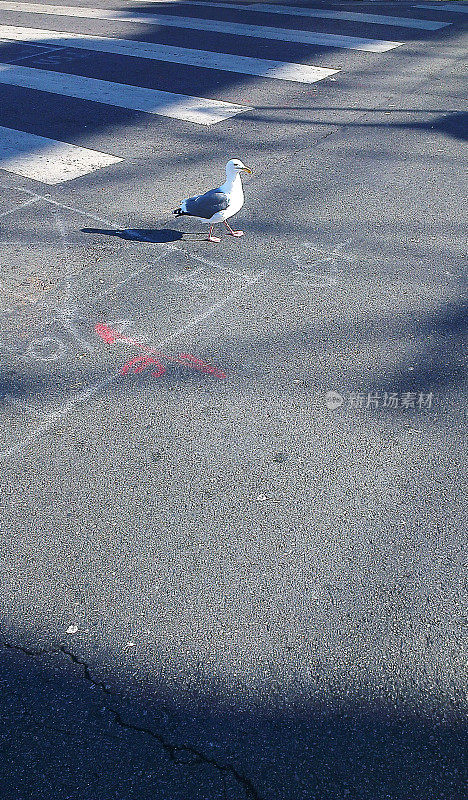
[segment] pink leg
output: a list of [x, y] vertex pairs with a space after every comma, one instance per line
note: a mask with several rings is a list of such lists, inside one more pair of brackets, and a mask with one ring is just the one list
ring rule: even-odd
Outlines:
[[224, 222], [227, 227], [230, 234], [236, 237], [240, 237], [244, 235], [244, 232], [240, 230], [236, 231], [232, 230], [230, 226], [228, 224], [226, 220]]
[[214, 226], [210, 226], [209, 234], [208, 237], [208, 241], [213, 242], [220, 242], [220, 238], [216, 237], [212, 235], [212, 231]]

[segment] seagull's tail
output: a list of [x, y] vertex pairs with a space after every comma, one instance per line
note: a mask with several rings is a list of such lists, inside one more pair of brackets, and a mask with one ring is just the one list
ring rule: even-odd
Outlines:
[[182, 216], [187, 214], [186, 205], [185, 206], [186, 200], [182, 201], [180, 207], [174, 210], [173, 212], [177, 217]]

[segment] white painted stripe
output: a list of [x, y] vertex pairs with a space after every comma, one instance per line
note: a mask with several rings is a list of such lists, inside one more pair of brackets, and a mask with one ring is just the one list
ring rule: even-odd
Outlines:
[[284, 13], [301, 16], [359, 22], [417, 29], [436, 30], [452, 24], [419, 19], [356, 12], [334, 11], [315, 9], [297, 8], [286, 6], [277, 6], [261, 3], [255, 5], [255, 10], [259, 11], [261, 10], [270, 13]]
[[270, 60], [259, 59], [227, 54], [218, 53], [122, 39], [31, 28], [0, 25], [0, 39], [57, 45], [95, 51], [182, 64], [264, 77], [308, 83], [313, 83], [336, 73], [335, 69]]
[[122, 161], [124, 159], [96, 151], [55, 140], [0, 126], [0, 169], [20, 175], [46, 184], [53, 185], [82, 176], [106, 166]]
[[468, 13], [468, 6], [464, 5], [464, 6], [457, 2], [453, 2], [449, 4], [435, 3], [435, 2], [430, 5], [426, 4], [419, 4], [412, 7], [423, 9], [428, 9], [432, 11], [449, 11], [459, 13]]
[[252, 25], [214, 20], [190, 18], [156, 14], [146, 15], [102, 9], [95, 9], [83, 7], [71, 7], [31, 3], [4, 2], [0, 0], [0, 10], [20, 11], [32, 13], [119, 21], [184, 28], [271, 40], [291, 42], [309, 45], [316, 45], [373, 52], [385, 52], [400, 46], [401, 42], [386, 41], [323, 33]]
[[[451, 25], [451, 23], [410, 18], [352, 12], [304, 8], [282, 5], [273, 5], [266, 3], [256, 3], [252, 4], [242, 3], [232, 3], [226, 4], [215, 2], [190, 2], [190, 6], [197, 6], [223, 9], [228, 10], [232, 9], [253, 12], [269, 13], [314, 18], [335, 19], [347, 21], [352, 21], [409, 28], [435, 30]], [[162, 0], [145, 0], [145, 5], [149, 3], [160, 3]], [[136, 0], [140, 5], [142, 0]], [[185, 5], [182, 0], [181, 5]]]
[[219, 101], [189, 96], [75, 75], [8, 64], [0, 64], [0, 83], [23, 87], [52, 93], [145, 112], [209, 126], [252, 108]]

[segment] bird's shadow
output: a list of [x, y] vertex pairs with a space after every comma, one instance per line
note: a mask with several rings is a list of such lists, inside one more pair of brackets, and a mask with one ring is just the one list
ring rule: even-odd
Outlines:
[[81, 228], [82, 232], [86, 233], [90, 233], [103, 235], [114, 236], [130, 241], [135, 241], [155, 243], [166, 243], [182, 239], [184, 235], [182, 232], [171, 229], [111, 229]]

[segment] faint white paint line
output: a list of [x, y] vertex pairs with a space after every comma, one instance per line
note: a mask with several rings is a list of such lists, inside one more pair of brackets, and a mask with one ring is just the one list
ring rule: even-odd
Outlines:
[[[173, 245], [168, 245], [164, 251], [158, 255], [156, 262], [152, 262], [127, 276], [123, 279], [109, 288], [98, 294], [93, 300], [93, 303], [107, 296], [119, 288], [153, 267], [164, 259], [168, 253], [173, 252], [180, 253], [188, 257], [186, 251]], [[247, 284], [255, 283], [257, 279], [252, 275], [232, 270], [217, 263], [201, 256], [191, 253], [189, 257], [194, 260], [199, 262], [205, 266], [210, 266], [218, 270], [222, 270], [243, 278]], [[203, 271], [203, 267], [189, 272], [184, 277], [189, 278], [192, 274], [197, 274]]]
[[71, 278], [70, 276], [68, 251], [66, 241], [66, 231], [64, 223], [59, 213], [58, 209], [55, 209], [53, 213], [55, 221], [56, 227], [59, 233], [62, 252], [64, 258], [66, 275], [66, 286], [67, 292], [66, 303], [68, 306], [71, 302], [72, 296]]
[[464, 6], [457, 2], [453, 2], [449, 4], [435, 3], [430, 5], [426, 4], [422, 4], [414, 5], [413, 8], [428, 9], [432, 11], [450, 11], [458, 13], [468, 13], [468, 6]]
[[0, 188], [11, 191], [15, 191], [27, 194], [38, 200], [40, 200], [66, 210], [71, 211], [80, 215], [108, 225], [114, 228], [119, 228], [118, 224], [108, 219], [98, 216], [91, 212], [72, 206], [64, 204], [52, 199], [49, 195], [42, 195], [32, 191], [23, 187], [13, 187], [0, 184]]
[[[209, 318], [222, 308], [223, 308], [237, 295], [245, 289], [245, 285], [234, 290], [224, 298], [216, 303], [212, 307], [202, 314], [195, 317], [188, 323], [180, 328], [160, 343], [158, 347], [162, 347], [177, 338], [183, 335], [192, 328]], [[252, 279], [248, 285], [253, 285], [262, 279], [266, 273], [266, 271], [262, 271], [253, 276]]]
[[338, 70], [307, 65], [248, 57], [130, 40], [33, 28], [0, 25], [0, 37], [10, 41], [40, 42], [44, 45], [60, 41], [64, 47], [122, 55], [225, 71], [304, 83], [314, 83], [336, 73]]
[[292, 42], [310, 45], [319, 45], [372, 52], [385, 52], [400, 46], [401, 42], [390, 41], [306, 31], [252, 25], [214, 20], [154, 14], [150, 15], [81, 7], [72, 7], [34, 3], [2, 2], [0, 4], [0, 10], [7, 10], [59, 16], [81, 17], [83, 18], [113, 20], [169, 27], [184, 28], [271, 40]]
[[[211, 260], [204, 257], [198, 254], [191, 253], [190, 256], [193, 260], [198, 261], [206, 266], [209, 266], [215, 269], [227, 272], [234, 275], [241, 277], [247, 281], [245, 282], [249, 282], [252, 277], [252, 274], [243, 272], [238, 270], [234, 270], [230, 268]], [[181, 253], [185, 253], [185, 251], [179, 248], [175, 247], [173, 249]]]
[[0, 214], [0, 219], [5, 217], [18, 211], [26, 207], [35, 203], [39, 202], [39, 198], [37, 198], [33, 197], [16, 207]]
[[[305, 8], [301, 8], [285, 5], [273, 5], [266, 3], [257, 3], [251, 4], [243, 3], [227, 5], [215, 2], [191, 2], [190, 5], [229, 9], [294, 16], [352, 21], [397, 27], [402, 27], [419, 29], [436, 30], [451, 24], [419, 19], [363, 13]], [[145, 0], [145, 3], [161, 2], [159, 0]]]
[[96, 215], [91, 212], [79, 209], [73, 206], [67, 205], [53, 199], [47, 196], [38, 195], [39, 198], [44, 201], [60, 208], [76, 213], [93, 220], [99, 222], [109, 225], [113, 227], [118, 227], [115, 223], [105, 218]]
[[[191, 253], [190, 256], [193, 259], [207, 266], [210, 266], [214, 268], [218, 269], [222, 266], [219, 263], [195, 253]], [[179, 248], [175, 247], [177, 251], [185, 254], [185, 251]]]
[[194, 283], [191, 279], [207, 271], [205, 265], [187, 272], [183, 275], [174, 274], [171, 276], [166, 278], [167, 281], [188, 286], [196, 290], [208, 290], [208, 285], [199, 280]]
[[94, 302], [105, 297], [144, 272], [153, 267], [165, 257], [167, 253], [177, 249], [169, 244], [163, 252], [159, 254], [157, 260], [149, 265], [147, 265], [132, 273], [122, 280], [96, 296], [93, 300]]
[[341, 260], [351, 262], [356, 260], [356, 255], [347, 254], [342, 252], [343, 248], [353, 240], [348, 238], [330, 250], [325, 249], [312, 242], [307, 242], [303, 244], [304, 251], [297, 256], [292, 256], [292, 259], [297, 266], [303, 268], [310, 269], [320, 264], [332, 261]]
[[[64, 49], [63, 47], [59, 47], [49, 48], [45, 49], [41, 49], [34, 53], [16, 58], [12, 60], [15, 63], [33, 58], [37, 58], [39, 56], [48, 54], [60, 50]], [[1, 40], [6, 43], [7, 43], [7, 40]]]
[[[59, 318], [62, 325], [72, 336], [76, 342], [80, 345], [80, 347], [90, 353], [94, 352], [95, 348], [87, 342], [86, 338], [83, 338], [72, 321], [74, 313], [73, 309], [68, 309], [64, 308], [59, 313]], [[70, 284], [70, 290], [71, 288], [71, 282]]]
[[[25, 446], [50, 429], [59, 419], [64, 417], [77, 406], [90, 398], [104, 388], [109, 386], [121, 376], [119, 371], [98, 382], [84, 391], [79, 393], [75, 398], [66, 402], [55, 413], [46, 416], [46, 422], [37, 428], [30, 434], [11, 447], [0, 452], [0, 460], [4, 460], [20, 452]], [[160, 348], [177, 338], [211, 317], [218, 311], [226, 306], [235, 296], [241, 294], [246, 285], [239, 287], [202, 314], [195, 317], [189, 322], [158, 344]], [[265, 275], [267, 271], [262, 271], [253, 276], [252, 284], [261, 280]]]
[[53, 185], [79, 177], [106, 166], [122, 161], [123, 159], [103, 153], [44, 137], [0, 126], [0, 169], [51, 185]]
[[[190, 253], [190, 258], [194, 258], [194, 261], [198, 261], [208, 267], [213, 267], [214, 269], [221, 270], [224, 272], [228, 272], [231, 275], [236, 275], [240, 278], [244, 278], [247, 283], [252, 279], [252, 274], [248, 272], [242, 272], [237, 269], [231, 269], [230, 267], [226, 267], [222, 264], [220, 264], [216, 261], [212, 261], [208, 258], [205, 258], [197, 253]], [[177, 247], [173, 248], [181, 253], [186, 252], [183, 250], [181, 250]]]
[[67, 295], [64, 303], [57, 313], [59, 319], [62, 326], [82, 348], [88, 352], [94, 352], [94, 347], [82, 336], [73, 323], [75, 309], [73, 305], [73, 291], [72, 280], [70, 270], [70, 262], [67, 241], [66, 242], [67, 232], [65, 224], [57, 209], [54, 213], [56, 226], [59, 233], [65, 268], [66, 291]]
[[120, 376], [120, 371], [95, 384], [85, 391], [78, 394], [73, 400], [69, 400], [54, 413], [46, 415], [44, 423], [36, 428], [33, 432], [19, 441], [14, 445], [6, 450], [0, 451], [0, 459], [3, 460], [12, 456], [18, 453], [29, 443], [33, 441], [42, 434], [47, 432], [59, 419], [65, 416], [79, 404], [88, 399], [105, 387], [109, 385]]
[[253, 108], [221, 101], [191, 96], [113, 82], [77, 75], [0, 63], [0, 83], [27, 88], [60, 95], [152, 114], [156, 114], [197, 124], [210, 126]]
[[37, 194], [37, 193], [23, 187], [10, 186], [2, 184], [0, 184], [0, 188], [2, 189], [24, 193], [34, 197], [37, 198], [43, 199], [41, 195]]

